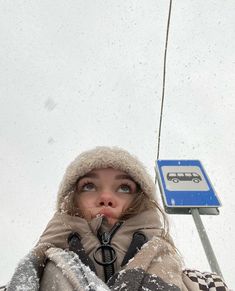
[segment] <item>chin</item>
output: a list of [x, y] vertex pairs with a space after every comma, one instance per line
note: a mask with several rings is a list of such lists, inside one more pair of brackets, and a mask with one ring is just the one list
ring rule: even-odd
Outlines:
[[116, 218], [106, 217], [108, 222], [110, 225], [114, 225], [117, 221], [117, 219]]

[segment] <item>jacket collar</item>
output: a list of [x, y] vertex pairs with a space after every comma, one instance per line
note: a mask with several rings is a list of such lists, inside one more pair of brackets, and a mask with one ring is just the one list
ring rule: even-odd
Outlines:
[[[140, 213], [126, 220], [125, 220], [123, 225], [127, 230], [129, 232], [140, 230], [145, 231], [143, 230], [149, 229], [147, 230], [154, 229], [163, 229], [163, 228], [159, 213], [155, 210], [147, 210], [145, 211]], [[94, 235], [96, 235], [101, 226], [103, 231], [109, 230], [112, 226], [108, 224], [108, 223], [105, 217], [101, 216], [100, 216], [93, 219], [88, 223], [90, 228]]]

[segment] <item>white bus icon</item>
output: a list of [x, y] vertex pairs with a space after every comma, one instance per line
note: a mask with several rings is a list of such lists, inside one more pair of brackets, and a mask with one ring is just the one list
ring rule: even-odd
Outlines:
[[172, 182], [177, 183], [181, 181], [193, 181], [195, 183], [199, 183], [202, 179], [200, 175], [194, 172], [168, 172], [167, 175], [167, 180]]

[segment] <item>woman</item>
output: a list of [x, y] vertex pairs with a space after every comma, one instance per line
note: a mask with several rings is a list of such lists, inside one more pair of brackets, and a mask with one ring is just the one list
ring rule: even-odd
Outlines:
[[41, 236], [37, 245], [24, 259], [19, 265], [15, 272], [7, 290], [116, 290], [210, 290], [210, 283], [219, 282], [220, 290], [226, 290], [226, 286], [218, 276], [211, 274], [205, 275], [195, 271], [182, 271], [182, 261], [169, 235], [167, 220], [156, 199], [155, 192], [155, 185], [142, 164], [127, 152], [119, 148], [98, 147], [80, 155], [71, 163], [67, 169], [59, 189], [57, 203], [57, 210]]

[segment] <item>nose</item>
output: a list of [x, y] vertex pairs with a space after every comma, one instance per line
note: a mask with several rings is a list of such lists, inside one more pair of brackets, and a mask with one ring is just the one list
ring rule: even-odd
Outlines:
[[115, 201], [114, 196], [112, 192], [112, 191], [108, 190], [110, 191], [105, 190], [107, 191], [102, 191], [99, 196], [99, 200], [98, 202], [99, 206], [108, 207], [115, 207]]

